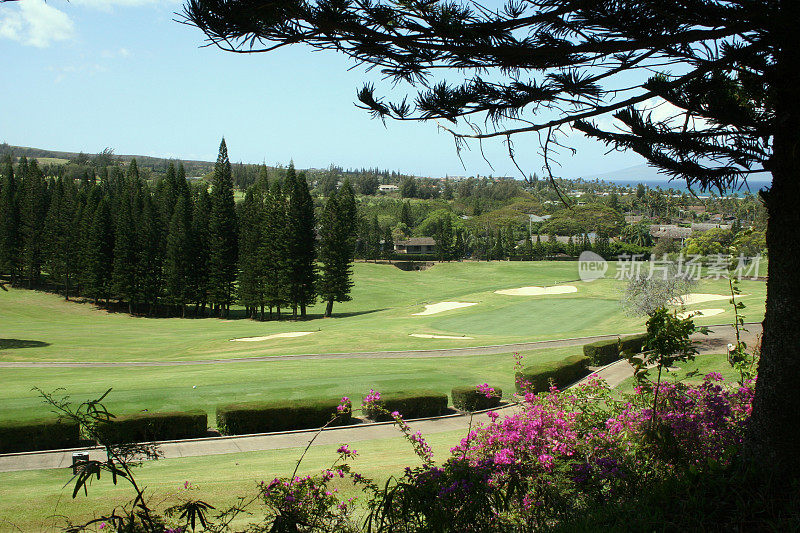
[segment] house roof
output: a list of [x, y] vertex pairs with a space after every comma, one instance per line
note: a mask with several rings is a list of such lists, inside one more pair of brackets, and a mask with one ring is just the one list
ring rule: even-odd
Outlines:
[[669, 238], [676, 239], [689, 237], [693, 232], [692, 228], [681, 227], [674, 225], [652, 225], [650, 228], [650, 235], [656, 238]]
[[396, 245], [413, 246], [420, 246], [427, 245], [434, 246], [436, 243], [435, 239], [428, 237], [413, 237], [409, 239], [402, 241], [397, 241]]

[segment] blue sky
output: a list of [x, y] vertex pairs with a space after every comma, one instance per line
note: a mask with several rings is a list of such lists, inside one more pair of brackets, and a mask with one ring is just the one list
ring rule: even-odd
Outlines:
[[[506, 147], [499, 141], [484, 144], [484, 151], [494, 169], [481, 159], [477, 144], [462, 154], [466, 170], [461, 165], [449, 133], [437, 131], [435, 123], [382, 123], [354, 106], [355, 94], [365, 81], [381, 81], [361, 68], [346, 70], [354, 64], [340, 54], [312, 52], [300, 45], [268, 54], [239, 55], [202, 47], [204, 35], [197, 29], [174, 22], [182, 3], [170, 0], [25, 0], [0, 4], [0, 91], [3, 95], [0, 117], [0, 142], [61, 150], [95, 153], [110, 145], [117, 153], [214, 160], [220, 137], [225, 136], [232, 161], [286, 163], [292, 159], [299, 168], [324, 167], [331, 163], [347, 167], [381, 167], [423, 176], [466, 175], [519, 175], [506, 155]], [[591, 176], [643, 163], [637, 154], [606, 154], [606, 147], [575, 134], [567, 140], [578, 154], [562, 153], [553, 174], [569, 177]], [[536, 136], [519, 136], [515, 141], [517, 158], [526, 172], [543, 173]]]

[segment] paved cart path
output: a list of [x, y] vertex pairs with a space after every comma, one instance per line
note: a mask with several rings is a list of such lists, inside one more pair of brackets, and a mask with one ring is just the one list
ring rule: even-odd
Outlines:
[[[305, 447], [318, 430], [299, 430], [287, 432], [240, 436], [228, 436], [160, 442], [159, 447], [163, 458], [200, 456]], [[71, 465], [72, 452], [88, 452], [91, 459], [102, 459], [106, 456], [101, 448], [89, 448], [0, 454], [0, 472], [65, 468]], [[400, 433], [391, 422], [363, 424], [326, 429], [319, 434], [313, 444], [315, 446], [348, 443], [397, 437]], [[469, 415], [456, 414], [408, 422], [414, 431], [418, 430], [425, 434], [430, 434], [454, 431], [467, 431], [469, 425], [489, 421], [487, 413], [479, 413], [470, 419]], [[707, 336], [697, 335], [700, 354], [724, 353], [727, 344], [733, 340], [733, 328], [729, 327], [715, 327], [715, 332]], [[614, 388], [632, 375], [631, 367], [623, 359], [595, 371]], [[750, 324], [743, 338], [750, 346], [761, 332], [760, 324], [754, 325]], [[509, 414], [517, 408], [514, 404], [494, 410], [502, 414]], [[545, 341], [551, 343], [560, 341]]]

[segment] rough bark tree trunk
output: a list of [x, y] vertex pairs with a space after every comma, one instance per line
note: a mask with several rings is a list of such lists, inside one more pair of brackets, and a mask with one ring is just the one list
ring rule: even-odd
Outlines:
[[330, 298], [327, 302], [325, 313], [324, 317], [329, 317], [332, 315], [332, 311], [334, 300]]
[[795, 66], [800, 63], [800, 34], [794, 26], [800, 15], [800, 3], [795, 0], [782, 0], [783, 15], [777, 40], [780, 44], [777, 59], [776, 79], [771, 80], [774, 90], [776, 122], [772, 156], [768, 165], [774, 179], [770, 190], [763, 194], [768, 214], [766, 240], [769, 253], [766, 310], [763, 326], [762, 348], [746, 453], [765, 471], [780, 478], [789, 479], [800, 476], [800, 329], [797, 325], [800, 321], [800, 98], [796, 95], [800, 82], [800, 71]]

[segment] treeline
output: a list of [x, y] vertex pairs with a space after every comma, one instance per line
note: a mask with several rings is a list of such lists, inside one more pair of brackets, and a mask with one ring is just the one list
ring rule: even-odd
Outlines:
[[[614, 259], [619, 255], [649, 254], [649, 248], [618, 241], [612, 241], [604, 234], [595, 235], [592, 240], [586, 231], [561, 239], [554, 234], [531, 234], [529, 226], [522, 229], [509, 225], [496, 229], [487, 226], [479, 229], [462, 227], [460, 220], [451, 213], [439, 211], [429, 216], [418, 228], [423, 235], [432, 237], [435, 243], [433, 253], [422, 256], [418, 254], [395, 254], [394, 249], [395, 241], [407, 239], [389, 226], [382, 227], [377, 216], [360, 219], [355, 256], [367, 260], [407, 260], [411, 259], [445, 261], [468, 259], [479, 260], [515, 260], [536, 261], [561, 257], [578, 257], [583, 251], [592, 251], [607, 259]], [[412, 223], [409, 203], [402, 203], [399, 227], [405, 227]]]
[[306, 179], [290, 166], [282, 178], [271, 179], [265, 167], [238, 207], [234, 201], [232, 171], [224, 139], [214, 168], [211, 192], [204, 184], [192, 186], [186, 180], [184, 164], [169, 164], [164, 177], [151, 186], [142, 179], [135, 158], [124, 168], [117, 165], [103, 168], [102, 179], [94, 175], [78, 180], [46, 175], [35, 159], [21, 158], [16, 166], [9, 154], [0, 163], [0, 271], [14, 286], [56, 289], [67, 297], [82, 296], [101, 304], [121, 306], [133, 314], [164, 315], [227, 316], [232, 304], [241, 303], [251, 318], [280, 317], [282, 309], [290, 308], [293, 318], [306, 316], [306, 308], [321, 297], [330, 313], [334, 301], [348, 301], [355, 236], [355, 199], [347, 182], [325, 204], [318, 227]]

